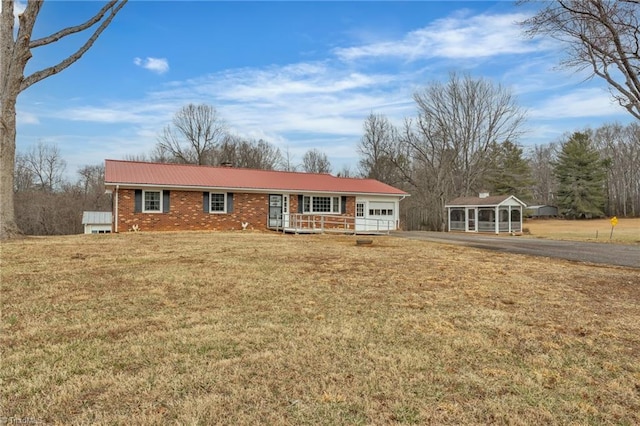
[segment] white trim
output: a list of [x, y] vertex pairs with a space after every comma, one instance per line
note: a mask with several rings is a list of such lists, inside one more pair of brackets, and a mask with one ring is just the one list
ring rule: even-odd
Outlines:
[[[209, 213], [212, 214], [224, 214], [228, 213], [227, 196], [228, 198], [227, 192], [209, 192]], [[214, 194], [219, 195], [223, 195], [224, 207], [222, 211], [217, 210], [213, 211], [211, 208], [212, 200], [212, 195]]]
[[527, 207], [526, 203], [523, 202], [514, 196], [509, 196], [504, 200], [499, 203], [485, 204], [479, 204], [481, 203], [473, 204], [446, 204], [443, 208], [460, 208], [471, 207], [484, 208], [501, 207], [505, 207], [507, 206], [506, 202], [511, 199], [515, 201], [523, 207]]
[[[342, 203], [341, 196], [332, 194], [322, 193], [312, 195], [308, 195], [305, 193], [302, 194], [303, 198], [303, 206], [302, 213], [305, 214], [328, 215], [341, 215], [342, 208]], [[313, 198], [329, 198], [329, 211], [313, 211]], [[309, 209], [307, 212], [305, 209], [305, 197], [309, 197]], [[337, 198], [337, 212], [336, 210], [336, 206], [335, 202]]]
[[[159, 213], [163, 213], [163, 190], [142, 190], [142, 199], [141, 212], [144, 213], [148, 213], [152, 214]], [[159, 210], [147, 210], [146, 207], [146, 201], [145, 197], [147, 192], [152, 193], [150, 192], [156, 193], [157, 191], [160, 195], [159, 204]]]
[[113, 232], [118, 232], [118, 224], [119, 204], [119, 186], [116, 186], [115, 191], [115, 211], [113, 212], [112, 213], [114, 217], [114, 227]]

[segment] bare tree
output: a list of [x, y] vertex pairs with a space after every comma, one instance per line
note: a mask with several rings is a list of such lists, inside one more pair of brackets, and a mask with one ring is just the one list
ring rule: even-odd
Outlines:
[[557, 181], [553, 171], [553, 165], [556, 159], [557, 153], [557, 146], [554, 144], [549, 144], [545, 145], [535, 145], [528, 156], [529, 164], [531, 171], [531, 175], [533, 183], [532, 190], [532, 195], [534, 202], [549, 205], [555, 205], [556, 201], [555, 198], [557, 191]]
[[310, 149], [304, 154], [303, 159], [302, 168], [305, 172], [310, 173], [331, 173], [331, 165], [329, 160], [326, 154], [316, 149]]
[[577, 69], [588, 69], [592, 75], [604, 79], [608, 84], [614, 99], [636, 118], [640, 120], [640, 41], [639, 2], [634, 0], [561, 0], [549, 2], [535, 15], [522, 23], [528, 35], [533, 36], [540, 34], [549, 36], [561, 42], [566, 48], [566, 58], [561, 65]]
[[247, 168], [269, 170], [273, 170], [282, 162], [282, 157], [279, 149], [268, 142], [261, 139], [257, 141], [242, 141], [238, 147], [238, 166]]
[[89, 165], [82, 167], [78, 170], [79, 179], [76, 185], [77, 189], [82, 196], [83, 200], [82, 210], [110, 210], [110, 206], [111, 198], [105, 193], [104, 180], [105, 173], [104, 164], [97, 165]]
[[293, 157], [289, 149], [289, 147], [287, 147], [281, 160], [281, 169], [285, 171], [289, 171], [293, 172], [297, 171], [298, 167], [294, 162]]
[[18, 153], [17, 152], [15, 162], [14, 185], [14, 192], [23, 192], [31, 190], [34, 188], [34, 184], [35, 178], [33, 172], [28, 163], [26, 154]]
[[48, 145], [39, 140], [37, 145], [33, 146], [24, 157], [25, 162], [31, 173], [36, 188], [42, 191], [49, 192], [53, 192], [61, 187], [63, 180], [63, 175], [66, 169], [66, 162], [62, 157], [57, 145]]
[[354, 173], [352, 172], [351, 168], [348, 164], [344, 164], [341, 168], [336, 174], [337, 177], [342, 177], [346, 178], [355, 177]]
[[606, 185], [607, 202], [605, 207], [607, 214], [627, 217], [631, 216], [636, 217], [640, 214], [640, 125], [633, 123], [625, 127], [619, 124], [608, 124], [600, 127], [594, 132], [593, 139], [607, 168]]
[[399, 136], [400, 142], [404, 147], [396, 158], [405, 162], [399, 168], [406, 182], [413, 188], [412, 193], [417, 195], [413, 200], [422, 200], [424, 209], [429, 216], [420, 220], [420, 226], [440, 231], [445, 223], [444, 206], [447, 200], [454, 197], [471, 195], [479, 190], [486, 176], [494, 142], [517, 141], [524, 119], [524, 113], [508, 90], [487, 80], [451, 74], [448, 83], [435, 82], [413, 95], [418, 107], [418, 117], [414, 120], [407, 120]]
[[173, 118], [172, 124], [165, 127], [159, 138], [157, 152], [159, 156], [167, 157], [172, 161], [183, 163], [203, 165], [215, 165], [215, 152], [229, 136], [226, 125], [219, 115], [215, 107], [204, 104], [197, 105], [189, 104], [178, 111]]
[[360, 171], [363, 176], [375, 179], [392, 185], [399, 183], [399, 176], [396, 164], [393, 157], [398, 141], [397, 131], [394, 127], [384, 115], [371, 113], [364, 122], [364, 133], [356, 149], [360, 155], [359, 166]]
[[227, 163], [237, 167], [267, 170], [275, 170], [282, 161], [282, 156], [279, 149], [270, 143], [261, 139], [257, 141], [253, 140], [244, 140], [238, 137], [229, 136], [217, 150], [217, 156], [221, 164]]
[[[15, 219], [14, 200], [14, 173], [16, 150], [16, 102], [19, 94], [32, 85], [65, 69], [82, 57], [91, 47], [128, 0], [113, 0], [108, 2], [92, 17], [82, 24], [65, 28], [42, 38], [32, 39], [32, 33], [43, 3], [42, 1], [28, 1], [24, 11], [19, 17], [19, 24], [16, 32], [14, 20], [14, 1], [3, 1], [0, 16], [0, 221], [0, 239], [7, 239], [20, 233]], [[24, 74], [25, 69], [32, 56], [32, 49], [52, 44], [66, 37], [89, 30], [98, 24], [98, 26], [79, 49], [55, 65], [36, 71], [26, 77]]]

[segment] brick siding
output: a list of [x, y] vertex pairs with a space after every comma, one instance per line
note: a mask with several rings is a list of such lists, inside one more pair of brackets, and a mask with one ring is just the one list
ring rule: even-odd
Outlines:
[[[241, 230], [243, 222], [248, 223], [247, 230], [266, 230], [268, 218], [268, 194], [234, 192], [233, 199], [233, 211], [229, 213], [208, 213], [203, 211], [203, 191], [192, 191], [170, 190], [170, 208], [168, 213], [149, 213], [135, 212], [135, 189], [122, 189], [118, 189], [118, 212], [113, 211], [114, 217], [118, 217], [118, 228], [114, 232], [126, 232], [133, 229], [134, 225], [141, 231], [216, 230]], [[347, 200], [345, 216], [355, 216], [355, 197], [349, 196]], [[296, 213], [298, 208], [297, 194], [291, 194], [289, 200], [291, 213]]]

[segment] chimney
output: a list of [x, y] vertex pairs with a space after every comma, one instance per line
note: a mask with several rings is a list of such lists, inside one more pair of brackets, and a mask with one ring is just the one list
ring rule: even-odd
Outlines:
[[483, 199], [489, 197], [489, 192], [485, 191], [483, 191], [479, 193], [479, 198]]

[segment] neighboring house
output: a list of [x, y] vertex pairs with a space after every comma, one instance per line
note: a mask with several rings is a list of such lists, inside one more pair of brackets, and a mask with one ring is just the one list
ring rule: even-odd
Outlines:
[[525, 216], [532, 218], [543, 218], [556, 217], [559, 215], [558, 208], [559, 207], [547, 205], [532, 205], [527, 207], [525, 211]]
[[114, 232], [133, 230], [145, 231], [270, 229], [294, 232], [344, 231], [349, 232], [386, 232], [399, 229], [399, 202], [409, 194], [374, 179], [341, 178], [326, 174], [320, 174], [175, 164], [105, 160], [105, 188], [113, 195]]
[[487, 193], [480, 193], [478, 197], [461, 197], [450, 201], [446, 204], [449, 231], [480, 232], [494, 232], [498, 234], [502, 232], [511, 233], [522, 233], [523, 210], [527, 205], [512, 195], [491, 196]]
[[110, 233], [112, 229], [112, 212], [92, 211], [83, 211], [82, 223], [84, 226], [84, 234]]

